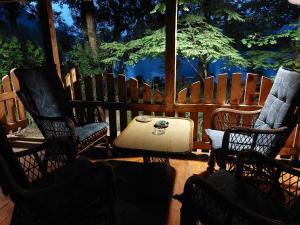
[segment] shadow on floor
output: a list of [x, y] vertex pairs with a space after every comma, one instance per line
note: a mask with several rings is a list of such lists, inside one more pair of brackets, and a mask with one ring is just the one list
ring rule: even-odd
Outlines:
[[175, 169], [170, 166], [166, 166], [165, 164], [159, 164], [145, 165], [142, 163], [110, 160], [109, 162], [112, 166], [114, 170], [117, 190], [118, 200], [117, 206], [118, 210], [118, 219], [120, 225], [165, 225], [167, 220], [169, 208], [169, 204], [172, 197], [172, 192], [176, 174]]
[[[209, 154], [205, 153], [200, 153], [192, 152], [183, 155], [177, 154], [170, 155], [169, 158], [174, 159], [190, 160], [197, 161], [208, 161]], [[107, 155], [106, 151], [104, 147], [98, 145], [89, 150], [86, 154], [87, 157], [91, 159], [106, 159]], [[110, 157], [115, 158], [126, 158], [139, 157], [143, 156], [143, 154], [138, 152], [123, 150], [111, 149], [112, 156]]]

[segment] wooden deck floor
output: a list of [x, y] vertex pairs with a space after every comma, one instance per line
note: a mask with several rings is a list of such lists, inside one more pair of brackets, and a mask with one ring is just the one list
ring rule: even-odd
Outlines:
[[[171, 173], [167, 172], [167, 175], [161, 179], [168, 179], [172, 176], [171, 194], [177, 194], [182, 193], [185, 182], [190, 175], [197, 173], [205, 172], [207, 165], [207, 156], [198, 152], [190, 159], [170, 159], [170, 167], [172, 171]], [[110, 159], [108, 160], [113, 167], [115, 172], [121, 181], [117, 186], [120, 190], [116, 190], [123, 196], [120, 202], [126, 202], [126, 195], [125, 197], [125, 201], [123, 201], [125, 193], [123, 189], [127, 189], [133, 196], [136, 190], [134, 191], [129, 191], [145, 181], [137, 181], [138, 183], [130, 184], [134, 187], [126, 187], [126, 183], [122, 182], [122, 176], [129, 176], [133, 180], [139, 179], [141, 177], [137, 172], [143, 165], [143, 161], [142, 157], [121, 157]], [[170, 197], [166, 203], [166, 207], [164, 207], [164, 219], [160, 220], [161, 215], [160, 216], [158, 211], [157, 217], [160, 221], [155, 224], [170, 225], [175, 225], [179, 224], [180, 218], [180, 210], [181, 204]], [[0, 225], [9, 225], [12, 213], [13, 203], [0, 192]], [[143, 218], [128, 218], [136, 214], [132, 212], [128, 214], [126, 219], [130, 222], [131, 225], [142, 224], [134, 220]], [[162, 204], [158, 198], [157, 202], [153, 202], [154, 206], [144, 206], [147, 210], [151, 207], [150, 212], [154, 208]], [[133, 204], [144, 199], [148, 201], [146, 196], [136, 201], [127, 202], [124, 208], [127, 208], [128, 204]], [[22, 145], [14, 144], [18, 151]], [[152, 218], [154, 215], [145, 214], [145, 217]], [[142, 217], [143, 217], [143, 212], [137, 212]], [[160, 180], [156, 185], [164, 182]], [[136, 187], [137, 191], [141, 187]], [[158, 177], [154, 174], [155, 179]], [[148, 190], [152, 191], [153, 187]], [[161, 190], [159, 186], [157, 190]], [[97, 159], [92, 161], [98, 161]], [[139, 210], [138, 208], [133, 210]], [[123, 222], [122, 224], [128, 224]]]

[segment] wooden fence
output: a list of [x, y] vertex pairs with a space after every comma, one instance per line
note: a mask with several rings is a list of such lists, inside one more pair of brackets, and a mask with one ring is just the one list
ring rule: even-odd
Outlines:
[[[210, 124], [212, 111], [220, 107], [224, 107], [237, 109], [252, 110], [260, 109], [264, 103], [272, 85], [272, 80], [266, 77], [260, 77], [256, 74], [248, 73], [245, 84], [242, 83], [242, 73], [234, 73], [230, 80], [226, 74], [219, 74], [217, 84], [215, 84], [213, 77], [206, 78], [203, 84], [200, 81], [192, 83], [189, 87], [181, 90], [177, 94], [174, 109], [175, 116], [185, 117], [189, 117], [194, 120], [195, 124], [194, 135], [194, 148], [206, 149], [210, 149], [209, 140], [203, 129], [209, 128]], [[65, 86], [70, 99], [75, 100], [87, 100], [89, 104], [102, 106], [106, 112], [106, 117], [110, 125], [110, 136], [112, 140], [123, 130], [131, 119], [136, 116], [141, 114], [154, 115], [165, 115], [165, 110], [164, 95], [158, 90], [154, 90], [149, 84], [143, 83], [140, 87], [137, 80], [132, 78], [127, 81], [124, 75], [105, 74], [92, 77], [86, 77], [81, 81], [77, 79], [74, 67], [65, 77]], [[284, 149], [281, 152], [282, 155], [298, 154], [300, 143], [299, 127], [297, 127], [289, 138]]]
[[16, 92], [19, 88], [19, 83], [17, 79], [13, 73], [12, 72], [10, 76], [6, 75], [2, 78], [2, 85], [0, 85], [0, 118], [1, 124], [5, 126], [6, 132], [8, 133], [11, 131], [16, 131], [21, 128], [25, 128], [28, 124], [28, 120], [26, 117], [25, 109], [19, 98], [17, 97]]

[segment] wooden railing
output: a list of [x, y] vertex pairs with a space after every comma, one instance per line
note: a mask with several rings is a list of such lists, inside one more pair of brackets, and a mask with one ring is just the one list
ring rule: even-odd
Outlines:
[[16, 92], [19, 88], [19, 84], [17, 78], [12, 74], [11, 76], [5, 75], [2, 79], [2, 85], [0, 85], [0, 118], [1, 124], [5, 126], [5, 129], [8, 134], [11, 131], [16, 131], [21, 128], [25, 128], [28, 124], [28, 120], [26, 117], [25, 109], [19, 98], [17, 97]]
[[[177, 94], [177, 100], [173, 107], [175, 116], [185, 117], [189, 117], [194, 120], [195, 124], [194, 135], [194, 148], [206, 149], [210, 149], [209, 140], [203, 129], [209, 128], [210, 124], [212, 111], [220, 107], [225, 107], [237, 109], [252, 110], [260, 109], [264, 103], [272, 85], [272, 80], [266, 77], [259, 77], [258, 75], [248, 73], [245, 84], [242, 83], [242, 73], [234, 73], [230, 80], [226, 74], [219, 74], [217, 84], [214, 83], [214, 77], [210, 77], [206, 79], [202, 85], [200, 81], [192, 83], [189, 87], [180, 90]], [[128, 80], [122, 75], [105, 74], [92, 77], [84, 77], [83, 82], [77, 79], [74, 67], [65, 77], [65, 86], [70, 99], [75, 100], [87, 100], [89, 104], [102, 106], [106, 112], [106, 117], [110, 125], [110, 136], [112, 141], [117, 136], [118, 132], [122, 131], [132, 118], [140, 114], [164, 115], [166, 106], [164, 102], [164, 95], [158, 90], [154, 90], [149, 84], [143, 83], [140, 88], [137, 80], [132, 78]], [[297, 155], [300, 143], [299, 127], [296, 127], [280, 154], [283, 155]]]

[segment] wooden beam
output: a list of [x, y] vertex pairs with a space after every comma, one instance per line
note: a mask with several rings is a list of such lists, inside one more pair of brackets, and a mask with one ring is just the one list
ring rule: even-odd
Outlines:
[[176, 44], [177, 22], [177, 16], [178, 0], [166, 0], [166, 16], [165, 14], [166, 20], [166, 52], [165, 54], [166, 58], [165, 63], [165, 80], [166, 78], [165, 87], [165, 94], [166, 114], [168, 116], [174, 116], [174, 109], [176, 89]]
[[51, 0], [38, 0], [38, 8], [40, 23], [41, 30], [42, 30], [44, 46], [46, 62], [50, 69], [55, 69], [56, 71], [61, 80], [61, 77], [60, 62], [59, 57], [57, 43], [56, 33], [54, 25], [54, 21], [52, 9]]

